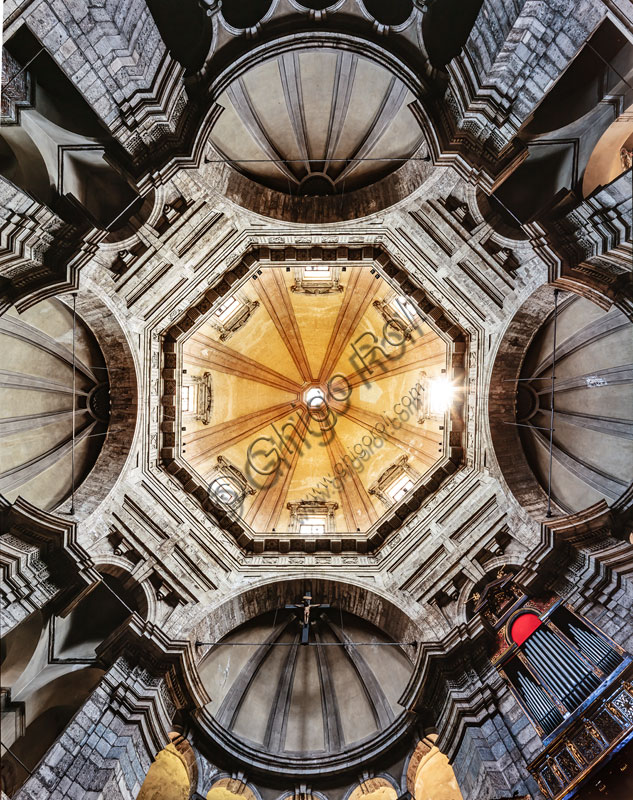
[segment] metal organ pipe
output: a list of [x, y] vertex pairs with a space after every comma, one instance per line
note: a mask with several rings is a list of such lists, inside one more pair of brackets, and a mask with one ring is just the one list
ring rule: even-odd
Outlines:
[[599, 685], [599, 681], [587, 664], [562, 641], [551, 632], [541, 628], [537, 630], [526, 641], [523, 646], [526, 655], [543, 677], [546, 682], [559, 694], [559, 699], [572, 710], [589, 694], [591, 690]]
[[622, 660], [619, 656], [608, 644], [592, 633], [574, 625], [570, 625], [569, 628], [572, 637], [584, 654], [599, 667], [605, 671], [613, 671]]
[[548, 712], [554, 708], [552, 704], [548, 702], [542, 690], [535, 683], [522, 673], [518, 671], [518, 678], [520, 687], [531, 710], [537, 717], [544, 717]]

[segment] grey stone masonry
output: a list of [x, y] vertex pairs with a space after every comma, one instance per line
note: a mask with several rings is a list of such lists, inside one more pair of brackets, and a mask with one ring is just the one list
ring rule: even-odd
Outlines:
[[15, 800], [31, 800], [73, 798], [80, 800], [97, 800], [101, 798], [131, 800], [137, 795], [156, 752], [167, 743], [169, 730], [169, 711], [162, 691], [164, 680], [154, 676], [141, 667], [134, 667], [122, 657], [117, 659], [65, 730], [48, 752], [29, 779], [15, 796]]
[[462, 53], [451, 62], [448, 68], [451, 78], [450, 87], [461, 107], [462, 116], [458, 126], [468, 129], [483, 141], [488, 140], [494, 128], [494, 145], [497, 150], [503, 149], [513, 137], [606, 14], [604, 3], [594, 0], [485, 0]]
[[[602, 255], [616, 248], [620, 243], [632, 239], [631, 220], [633, 209], [633, 171], [627, 170], [606, 186], [601, 187], [551, 226], [551, 237], [553, 241], [558, 240], [560, 249], [570, 264], [575, 265], [588, 258]], [[629, 268], [633, 270], [633, 263], [629, 262]]]
[[3, 636], [34, 611], [43, 608], [52, 600], [62, 605], [73, 605], [98, 579], [92, 560], [86, 551], [76, 542], [76, 527], [74, 523], [40, 510], [19, 498], [13, 505], [0, 499], [0, 590], [1, 628]]
[[51, 580], [48, 566], [39, 558], [40, 554], [39, 548], [33, 544], [29, 544], [10, 534], [3, 534], [0, 538], [0, 635], [5, 636], [35, 610], [44, 607], [60, 590]]
[[[79, 243], [81, 232], [76, 226], [66, 223], [51, 210], [0, 176], [0, 275], [8, 284], [8, 288], [0, 293], [0, 314], [12, 303], [31, 294], [36, 294], [38, 300], [68, 288], [74, 282], [74, 267], [71, 259], [72, 251]], [[43, 286], [46, 290], [43, 296], [40, 291]]]
[[[44, 0], [30, 4], [19, 17], [39, 39], [50, 54], [113, 134], [133, 157], [141, 159], [164, 136], [174, 132], [177, 121], [185, 106], [184, 86], [182, 80], [183, 68], [171, 59], [161, 38], [147, 4], [118, 0]], [[7, 2], [5, 17], [9, 18], [16, 4]], [[10, 27], [5, 36], [13, 32]]]
[[[536, 799], [541, 797], [534, 782], [528, 775], [525, 759], [503, 717], [498, 713], [493, 713], [481, 724], [467, 725], [453, 762], [453, 768], [463, 796], [480, 800], [494, 800], [500, 797], [511, 797], [516, 790], [519, 794], [526, 795], [526, 785], [529, 785], [531, 796]], [[530, 726], [525, 727], [526, 721], [522, 714], [516, 724], [517, 736], [521, 738], [521, 731], [530, 735], [534, 733]]]

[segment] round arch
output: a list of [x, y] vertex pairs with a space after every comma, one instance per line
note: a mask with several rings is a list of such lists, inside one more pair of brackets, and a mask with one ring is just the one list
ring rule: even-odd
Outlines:
[[[209, 109], [198, 127], [189, 155], [173, 159], [165, 171], [165, 177], [183, 166], [204, 167], [203, 158], [212, 163], [205, 176], [219, 193], [231, 201], [265, 217], [300, 223], [325, 223], [362, 218], [380, 212], [404, 199], [423, 184], [430, 175], [430, 161], [438, 156], [442, 148], [430, 115], [424, 104], [427, 91], [422, 64], [412, 66], [383, 47], [379, 41], [340, 31], [315, 30], [304, 32], [299, 39], [292, 34], [286, 34], [265, 42], [242, 53], [215, 76], [209, 94]], [[245, 176], [223, 159], [211, 143], [211, 132], [219, 111], [217, 101], [228, 86], [259, 64], [282, 54], [303, 50], [309, 48], [351, 52], [371, 61], [387, 70], [404, 84], [418, 100], [415, 104], [424, 141], [410, 159], [392, 173], [370, 185], [352, 192], [321, 197], [293, 196], [265, 187]]]
[[502, 479], [519, 504], [533, 517], [540, 520], [545, 517], [547, 506], [546, 497], [525, 456], [517, 428], [507, 424], [515, 409], [516, 385], [529, 346], [553, 307], [554, 287], [546, 283], [537, 289], [522, 305], [511, 320], [499, 342], [489, 382], [488, 407], [488, 420], [494, 453]]
[[[136, 363], [125, 334], [112, 311], [104, 302], [94, 287], [84, 285], [76, 295], [77, 312], [87, 324], [97, 340], [105, 359], [110, 387], [110, 419], [102, 448], [91, 471], [75, 493], [75, 519], [81, 521], [90, 515], [107, 496], [123, 472], [131, 451], [136, 432], [138, 408], [138, 380]], [[71, 305], [69, 298], [63, 298], [67, 304]]]
[[418, 641], [425, 638], [435, 638], [433, 631], [443, 627], [439, 613], [436, 619], [431, 619], [432, 609], [426, 610], [426, 629], [421, 629], [414, 619], [419, 617], [419, 609], [410, 599], [400, 598], [401, 602], [397, 605], [392, 595], [379, 592], [360, 583], [345, 582], [317, 575], [307, 574], [299, 578], [281, 577], [274, 581], [263, 581], [245, 591], [234, 594], [215, 609], [207, 610], [194, 626], [192, 636], [198, 641], [218, 641], [228, 633], [248, 621], [261, 614], [275, 610], [303, 595], [306, 589], [310, 587], [315, 603], [320, 599], [368, 621], [391, 636], [394, 641]]
[[410, 756], [406, 768], [406, 788], [415, 800], [464, 800], [453, 770], [446, 755], [439, 750], [435, 743], [437, 734], [428, 734], [417, 744]]

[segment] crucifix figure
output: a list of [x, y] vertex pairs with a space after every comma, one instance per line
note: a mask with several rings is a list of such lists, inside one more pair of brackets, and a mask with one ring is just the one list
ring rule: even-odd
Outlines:
[[301, 603], [295, 604], [286, 604], [285, 609], [303, 609], [302, 631], [300, 645], [308, 645], [309, 636], [310, 616], [311, 609], [316, 608], [329, 608], [331, 604], [325, 603], [312, 604], [312, 599], [311, 592], [307, 591], [303, 597]]

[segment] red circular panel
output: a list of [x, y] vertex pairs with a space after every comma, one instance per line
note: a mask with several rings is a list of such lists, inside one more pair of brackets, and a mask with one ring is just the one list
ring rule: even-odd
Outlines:
[[531, 612], [526, 612], [516, 618], [511, 627], [510, 635], [512, 639], [517, 645], [521, 645], [542, 623], [538, 616]]

